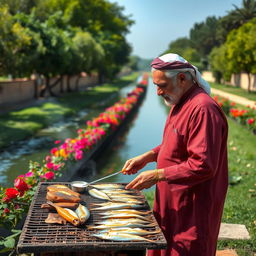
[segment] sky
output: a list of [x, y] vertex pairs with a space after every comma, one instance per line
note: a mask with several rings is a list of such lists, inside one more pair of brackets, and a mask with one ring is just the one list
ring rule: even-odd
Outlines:
[[234, 8], [233, 4], [241, 8], [242, 0], [110, 0], [110, 2], [115, 2], [124, 7], [124, 14], [131, 15], [132, 20], [135, 20], [135, 24], [130, 27], [130, 32], [127, 36], [127, 40], [131, 45], [133, 49], [132, 54], [144, 58], [152, 59], [159, 55], [167, 49], [170, 42], [182, 37], [189, 37], [189, 32], [195, 23], [203, 22], [209, 16], [221, 17], [226, 15], [228, 11], [233, 10]]

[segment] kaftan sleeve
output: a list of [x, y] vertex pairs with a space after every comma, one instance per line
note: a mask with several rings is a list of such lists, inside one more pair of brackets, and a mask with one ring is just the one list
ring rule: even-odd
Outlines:
[[189, 124], [188, 131], [187, 149], [188, 157], [186, 161], [164, 168], [164, 173], [168, 183], [188, 185], [189, 187], [205, 181], [214, 177], [219, 165], [219, 160], [222, 159], [222, 154], [226, 154], [227, 123], [225, 118], [218, 108], [214, 106], [208, 107], [198, 107], [193, 115]]

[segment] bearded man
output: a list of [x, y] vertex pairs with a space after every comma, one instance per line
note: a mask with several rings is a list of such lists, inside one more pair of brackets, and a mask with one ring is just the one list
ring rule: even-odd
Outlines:
[[167, 250], [148, 250], [147, 256], [215, 256], [217, 240], [228, 183], [227, 144], [228, 125], [224, 113], [215, 101], [209, 96], [210, 92], [209, 84], [203, 80], [199, 71], [182, 57], [176, 54], [167, 54], [153, 60], [151, 65], [153, 81], [157, 88], [157, 95], [162, 96], [166, 104], [171, 107], [164, 129], [162, 143], [158, 146], [143, 154], [126, 161], [123, 170], [125, 174], [134, 174], [148, 163], [157, 161], [157, 169], [144, 171], [127, 185], [126, 189], [137, 189], [141, 190], [156, 185], [156, 190], [154, 204], [154, 215], [165, 236], [168, 246]]

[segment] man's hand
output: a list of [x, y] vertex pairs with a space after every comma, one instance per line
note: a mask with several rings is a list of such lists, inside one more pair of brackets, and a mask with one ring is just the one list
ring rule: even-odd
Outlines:
[[125, 164], [122, 169], [123, 174], [134, 174], [138, 172], [141, 169], [148, 163], [154, 161], [155, 161], [155, 152], [153, 151], [149, 151], [145, 153], [136, 157], [130, 159], [125, 162]]
[[145, 171], [140, 174], [132, 181], [126, 186], [126, 189], [136, 189], [140, 190], [144, 189], [149, 188], [157, 183], [158, 180], [156, 175], [156, 171], [154, 170], [147, 170], [149, 171]]

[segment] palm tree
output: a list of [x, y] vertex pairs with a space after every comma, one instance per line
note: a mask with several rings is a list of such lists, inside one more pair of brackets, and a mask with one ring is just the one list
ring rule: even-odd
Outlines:
[[240, 23], [240, 25], [242, 25], [250, 20], [255, 17], [256, 17], [256, 1], [254, 0], [243, 0], [242, 2], [242, 6], [241, 8], [237, 7], [239, 6], [233, 5], [235, 9], [230, 12], [232, 14], [232, 18], [237, 22], [234, 23]]

